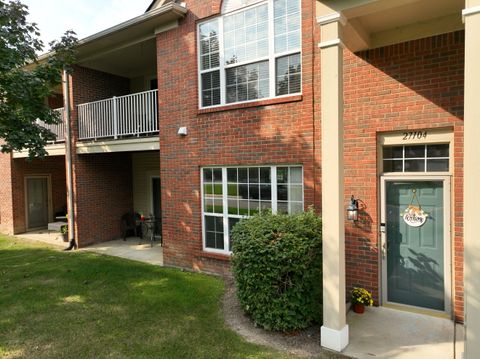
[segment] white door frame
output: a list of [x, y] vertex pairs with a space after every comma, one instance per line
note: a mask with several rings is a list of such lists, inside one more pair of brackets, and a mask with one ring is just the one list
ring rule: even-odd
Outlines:
[[[382, 175], [380, 178], [381, 185], [380, 202], [380, 247], [381, 269], [381, 292], [382, 304], [392, 304], [404, 307], [409, 307], [428, 312], [439, 313], [445, 313], [452, 316], [452, 268], [451, 247], [452, 243], [451, 232], [451, 176], [445, 175], [434, 175], [422, 174], [420, 175], [402, 174], [400, 175]], [[386, 220], [386, 181], [390, 182], [395, 181], [439, 181], [443, 182], [444, 188], [444, 278], [444, 296], [445, 310], [441, 311], [398, 303], [388, 301], [387, 294], [388, 294], [387, 261]]]
[[28, 197], [28, 190], [27, 183], [28, 179], [47, 179], [47, 195], [48, 217], [48, 221], [51, 222], [53, 221], [53, 214], [52, 207], [53, 209], [52, 198], [52, 194], [51, 175], [24, 175], [24, 195], [25, 217], [25, 230], [28, 231], [39, 229], [39, 227], [34, 227], [30, 228], [29, 225]]

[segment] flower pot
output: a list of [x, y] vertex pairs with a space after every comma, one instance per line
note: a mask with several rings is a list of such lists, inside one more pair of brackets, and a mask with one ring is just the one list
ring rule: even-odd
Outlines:
[[68, 233], [62, 233], [62, 236], [63, 242], [68, 242]]
[[364, 313], [365, 309], [365, 305], [364, 304], [356, 303], [352, 305], [353, 309], [354, 312], [360, 314]]

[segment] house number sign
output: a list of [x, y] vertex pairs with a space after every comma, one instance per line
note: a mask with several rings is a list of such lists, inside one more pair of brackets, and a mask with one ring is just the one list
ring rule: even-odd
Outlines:
[[[420, 227], [424, 225], [427, 221], [428, 215], [425, 211], [423, 211], [420, 204], [416, 193], [416, 189], [412, 189], [413, 195], [410, 205], [407, 207], [402, 215], [404, 222], [408, 225], [412, 227]], [[417, 205], [412, 204], [416, 199]]]
[[425, 139], [427, 138], [428, 132], [426, 131], [412, 131], [408, 132], [404, 132], [402, 133], [403, 137], [403, 141], [412, 140], [419, 139], [417, 140]]

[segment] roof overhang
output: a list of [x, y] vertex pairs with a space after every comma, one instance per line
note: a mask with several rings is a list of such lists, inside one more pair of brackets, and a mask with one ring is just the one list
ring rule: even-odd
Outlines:
[[455, 31], [463, 29], [462, 12], [466, 0], [339, 0], [317, 0], [317, 21], [321, 23], [328, 20], [333, 14], [337, 14], [344, 20], [343, 35], [346, 46], [353, 51], [357, 51], [384, 46]]
[[[155, 37], [158, 32], [160, 32], [171, 24], [175, 24], [180, 19], [184, 17], [188, 11], [186, 7], [173, 2], [169, 2], [158, 8], [149, 11], [141, 15], [85, 38], [79, 41], [77, 48], [78, 52], [77, 55], [78, 63], [121, 48], [130, 46]], [[48, 53], [39, 57], [40, 62], [46, 60], [53, 53]]]

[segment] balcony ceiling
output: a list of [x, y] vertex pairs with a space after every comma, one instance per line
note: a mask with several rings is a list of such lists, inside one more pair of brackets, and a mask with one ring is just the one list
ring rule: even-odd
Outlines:
[[355, 51], [383, 46], [463, 29], [461, 12], [465, 5], [465, 0], [322, 0], [317, 2], [317, 17], [327, 15], [334, 11], [341, 12], [348, 22], [344, 29], [345, 41], [350, 49]]
[[91, 57], [82, 61], [79, 61], [79, 65], [101, 71], [129, 78], [132, 78], [146, 74], [146, 73], [155, 72], [156, 68], [156, 45], [155, 38], [151, 38], [151, 39], [125, 47], [112, 50], [106, 53], [101, 53], [97, 56]]

